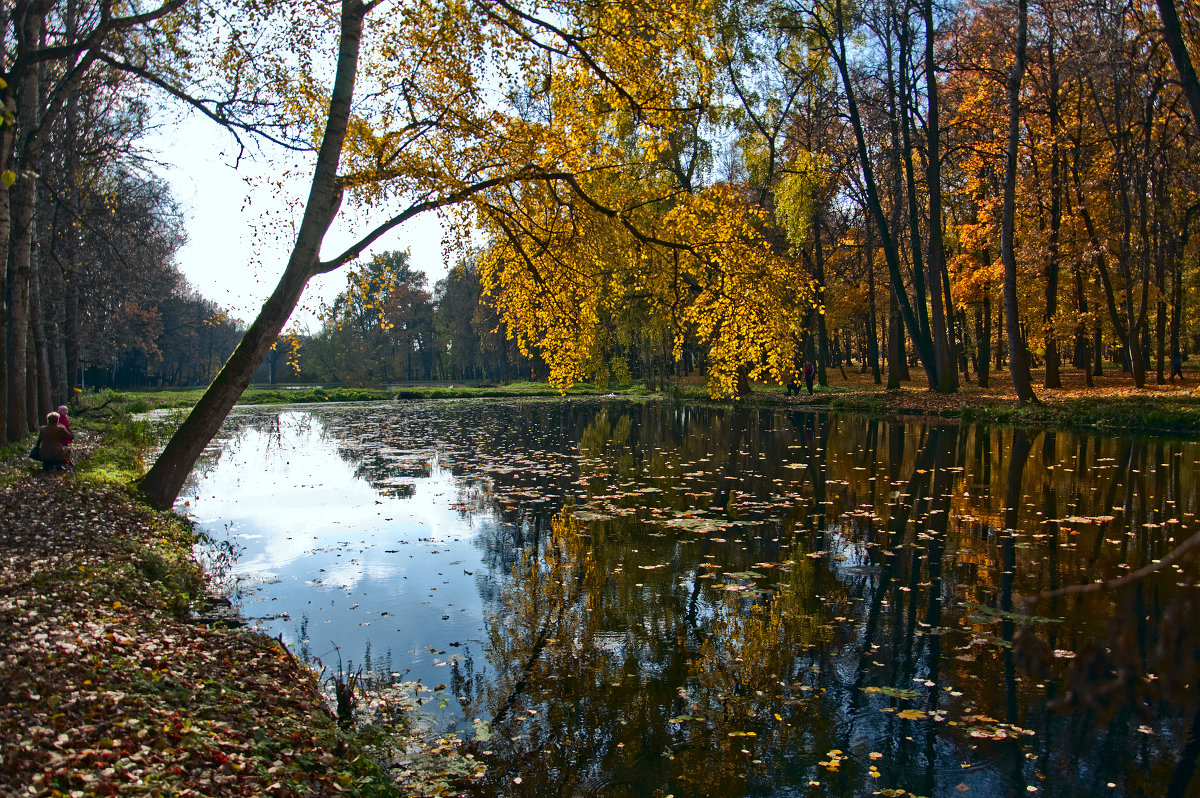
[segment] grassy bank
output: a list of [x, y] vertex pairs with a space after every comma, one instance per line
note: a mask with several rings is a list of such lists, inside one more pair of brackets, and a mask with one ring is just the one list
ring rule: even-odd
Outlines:
[[[887, 391], [872, 382], [868, 375], [830, 370], [828, 386], [817, 386], [814, 395], [788, 396], [782, 386], [758, 384], [739, 403], [754, 406], [824, 408], [886, 416], [911, 416], [1031, 426], [1200, 437], [1200, 373], [1177, 385], [1150, 385], [1140, 390], [1132, 389], [1128, 377], [1118, 375], [1095, 378], [1095, 387], [1085, 387], [1080, 373], [1067, 373], [1063, 389], [1038, 389], [1038, 403], [1024, 406], [1017, 402], [1006, 373], [993, 374], [989, 389], [964, 382], [956, 394], [937, 394], [928, 390], [918, 374], [899, 391]], [[557, 397], [561, 395], [546, 383], [523, 382], [500, 386], [424, 386], [400, 389], [350, 388], [251, 388], [242, 396], [242, 405], [264, 405], [288, 403], [379, 402], [406, 400]], [[83, 420], [108, 423], [153, 409], [187, 409], [194, 405], [202, 393], [200, 389], [183, 391], [107, 392], [82, 396], [78, 413]], [[693, 378], [674, 385], [660, 395], [640, 383], [611, 390], [583, 384], [572, 387], [568, 396], [616, 395], [627, 396], [659, 396], [684, 403], [711, 404], [704, 381]], [[121, 473], [132, 464], [127, 457], [111, 466]]]
[[[264, 405], [302, 403], [373, 402], [436, 399], [557, 397], [561, 394], [547, 383], [531, 382], [519, 382], [503, 385], [426, 385], [398, 388], [314, 387], [250, 387], [239, 400], [240, 405]], [[108, 408], [125, 413], [139, 413], [154, 409], [186, 409], [192, 407], [203, 394], [203, 388], [184, 390], [106, 391], [81, 397], [80, 404], [84, 412], [100, 414]], [[615, 389], [599, 388], [590, 384], [577, 384], [567, 391], [568, 396], [606, 395], [613, 392], [622, 395], [647, 395], [651, 392], [639, 384]]]
[[830, 394], [829, 405], [836, 409], [877, 414], [955, 419], [963, 421], [1113, 433], [1135, 433], [1200, 438], [1200, 397], [1186, 389], [1133, 391], [1123, 384], [1083, 390], [1039, 391], [1039, 402], [1023, 405], [1011, 396], [994, 394], [968, 389], [956, 395], [944, 396], [911, 389], [891, 392]]
[[185, 519], [141, 505], [125, 486], [153, 437], [148, 425], [121, 414], [106, 421], [77, 421], [76, 470], [64, 476], [39, 474], [24, 447], [6, 450], [0, 487], [0, 734], [5, 741], [0, 758], [0, 795], [80, 795], [437, 795], [453, 791], [445, 773], [463, 777], [480, 767], [459, 754], [452, 740], [424, 746], [408, 769], [391, 773], [382, 765], [392, 752], [418, 746], [419, 731], [402, 712], [359, 714], [358, 725], [341, 728], [323, 697], [332, 684], [297, 659], [278, 640], [196, 617], [195, 609], [206, 605], [206, 577], [193, 556], [197, 533]]

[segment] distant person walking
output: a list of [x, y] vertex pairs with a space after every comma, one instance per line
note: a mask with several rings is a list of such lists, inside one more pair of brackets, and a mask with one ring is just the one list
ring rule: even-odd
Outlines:
[[1174, 382], [1175, 377], [1178, 376], [1182, 382], [1184, 378], [1182, 371], [1182, 358], [1180, 353], [1176, 352], [1172, 357], [1171, 362], [1170, 382]]
[[809, 395], [813, 395], [813, 384], [816, 374], [816, 370], [812, 361], [805, 361], [803, 373], [806, 388]]
[[38, 450], [43, 472], [63, 472], [68, 459], [66, 446], [73, 442], [73, 437], [69, 430], [60, 424], [60, 415], [56, 412], [49, 412], [46, 418], [46, 423], [39, 431]]

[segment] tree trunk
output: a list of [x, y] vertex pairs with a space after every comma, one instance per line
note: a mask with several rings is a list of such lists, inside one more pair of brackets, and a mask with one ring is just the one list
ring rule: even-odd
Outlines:
[[[1076, 340], [1075, 345], [1075, 365], [1083, 370], [1087, 387], [1094, 387], [1091, 359], [1092, 361], [1091, 343], [1088, 339], [1086, 316], [1088, 312], [1088, 305], [1083, 285], [1082, 270], [1078, 262], [1075, 267], [1076, 301], [1079, 318], [1075, 331]], [[1098, 351], [1093, 354], [1098, 359], [1099, 355]]]
[[38, 421], [41, 414], [54, 409], [57, 405], [52, 394], [48, 344], [46, 335], [45, 304], [40, 280], [41, 258], [36, 249], [31, 260], [30, 307], [30, 332], [32, 337], [35, 368], [34, 373], [37, 400], [30, 413], [35, 428], [39, 426]]
[[1057, 148], [1055, 143], [1052, 148], [1051, 185], [1051, 223], [1049, 239], [1049, 253], [1045, 270], [1047, 295], [1043, 319], [1043, 328], [1045, 355], [1045, 365], [1044, 388], [1057, 389], [1062, 387], [1059, 367], [1060, 363], [1054, 319], [1057, 312], [1057, 300], [1059, 280], [1059, 243], [1061, 223], [1061, 179]]
[[1165, 383], [1164, 362], [1166, 343], [1167, 317], [1167, 305], [1160, 297], [1156, 304], [1156, 384], [1161, 385]]
[[1001, 301], [997, 307], [997, 320], [996, 327], [997, 333], [995, 337], [994, 364], [997, 371], [1005, 367], [1007, 349], [1005, 343], [1005, 338], [1006, 332], [1004, 311], [1005, 307], [1003, 296], [1003, 284]]
[[342, 196], [337, 170], [348, 126], [364, 18], [367, 9], [361, 0], [342, 0], [339, 53], [327, 121], [314, 171], [310, 191], [294, 248], [280, 281], [232, 355], [138, 486], [149, 504], [160, 509], [171, 508], [195, 462], [248, 385], [254, 373], [292, 313], [308, 281], [320, 271], [319, 255], [322, 241], [338, 211]]
[[908, 378], [908, 374], [904, 344], [903, 324], [900, 318], [900, 314], [894, 288], [889, 294], [889, 317], [887, 357], [888, 361], [888, 371], [887, 390], [898, 390], [901, 386], [901, 381]]
[[69, 395], [73, 394], [76, 390], [82, 391], [83, 387], [81, 381], [83, 365], [81, 358], [78, 327], [79, 323], [79, 294], [76, 273], [65, 276], [64, 319], [63, 343]]
[[8, 325], [6, 342], [8, 369], [8, 413], [6, 421], [7, 436], [10, 441], [22, 438], [30, 432], [27, 386], [31, 376], [27, 369], [26, 352], [28, 348], [30, 319], [30, 252], [33, 222], [35, 180], [27, 169], [15, 185], [13, 229], [6, 282], [8, 306]]
[[817, 313], [817, 379], [820, 386], [828, 386], [826, 366], [829, 361], [829, 351], [827, 327], [826, 323], [824, 254], [821, 238], [821, 228], [819, 215], [814, 212], [813, 221], [815, 278], [819, 295]]
[[[5, 427], [8, 415], [9, 365], [7, 346], [9, 319], [7, 292], [6, 288], [0, 291], [0, 434], [6, 435]], [[5, 274], [5, 287], [7, 284], [7, 255], [11, 244], [12, 221], [11, 188], [0, 183], [0, 272]], [[14, 156], [16, 137], [15, 125], [5, 123], [0, 125], [0, 173], [15, 169]], [[15, 100], [14, 87], [10, 86], [0, 93], [4, 103], [0, 111], [7, 120], [15, 118], [17, 108]], [[4, 30], [8, 29], [7, 21], [16, 10], [7, 4], [0, 4], [0, 21], [4, 22]], [[10, 55], [8, 51], [9, 42], [0, 37], [0, 54], [4, 54], [4, 62], [9, 63]]]
[[924, 0], [923, 7], [925, 26], [925, 64], [927, 91], [926, 130], [927, 153], [926, 176], [929, 196], [928, 209], [928, 248], [927, 263], [931, 310], [931, 332], [937, 365], [937, 392], [952, 393], [958, 390], [958, 375], [952, 323], [953, 312], [945, 260], [945, 245], [943, 232], [940, 151], [939, 106], [935, 48], [936, 30], [933, 17], [933, 0]]
[[[899, 47], [898, 84], [900, 114], [899, 125], [902, 146], [900, 155], [904, 170], [905, 194], [907, 201], [909, 238], [911, 254], [915, 312], [921, 335], [930, 335], [925, 263], [922, 254], [924, 248], [921, 236], [921, 218], [917, 195], [914, 166], [912, 157], [913, 147], [911, 139], [912, 121], [911, 96], [909, 69], [911, 46], [909, 39], [909, 25], [907, 11], [897, 20]], [[929, 387], [935, 387], [932, 379]]]
[[878, 385], [882, 383], [880, 366], [877, 323], [878, 323], [874, 270], [874, 261], [873, 240], [871, 236], [871, 225], [866, 223], [866, 261], [868, 281], [868, 315], [866, 331], [868, 356], [874, 384]]
[[1182, 286], [1183, 264], [1183, 251], [1181, 247], [1179, 257], [1175, 258], [1172, 273], [1170, 332], [1170, 354], [1173, 363], [1176, 357], [1181, 357], [1180, 341], [1183, 310], [1183, 295]]
[[[979, 387], [984, 388], [989, 387], [989, 380], [992, 361], [992, 314], [990, 281], [985, 281], [983, 288], [982, 313], [982, 328], [978, 345], [979, 350], [978, 354], [979, 362], [977, 377]], [[990, 271], [991, 263], [990, 249], [985, 249], [982, 255], [985, 268]]]
[[1059, 106], [1059, 79], [1055, 47], [1056, 42], [1052, 10], [1048, 6], [1045, 12], [1048, 31], [1046, 47], [1049, 83], [1047, 88], [1048, 98], [1051, 145], [1050, 194], [1050, 217], [1049, 250], [1046, 267], [1047, 297], [1044, 316], [1045, 375], [1043, 385], [1049, 389], [1058, 389], [1062, 387], [1060, 372], [1060, 358], [1054, 326], [1054, 318], [1057, 312], [1057, 305], [1060, 265], [1060, 242], [1062, 217], [1063, 175], [1062, 155], [1059, 144], [1059, 132], [1061, 121]]
[[40, 425], [38, 421], [38, 395], [36, 375], [36, 360], [33, 347], [26, 347], [26, 374], [30, 376], [26, 381], [24, 389], [26, 413], [25, 420], [31, 430], [36, 430]]
[[988, 388], [990, 364], [989, 340], [987, 334], [987, 327], [990, 327], [990, 322], [987, 318], [990, 308], [982, 309], [977, 306], [974, 310], [976, 334], [976, 346], [975, 365], [977, 384], [982, 388]]
[[[1140, 388], [1145, 387], [1146, 366], [1142, 343], [1142, 336], [1134, 304], [1133, 287], [1127, 284], [1125, 294], [1127, 343], [1126, 354], [1135, 387]], [[1125, 269], [1128, 281], [1132, 279], [1131, 269]]]
[[1154, 197], [1153, 212], [1155, 217], [1153, 227], [1154, 273], [1157, 298], [1156, 305], [1156, 368], [1157, 384], [1164, 384], [1164, 361], [1166, 345], [1168, 310], [1167, 300], [1169, 296], [1166, 281], [1166, 254], [1168, 247], [1163, 235], [1166, 225], [1163, 221], [1168, 216], [1160, 180], [1156, 180], [1154, 186]]
[[[33, 217], [36, 198], [36, 179], [33, 171], [37, 163], [37, 154], [26, 149], [12, 160], [18, 178], [11, 191], [11, 226], [7, 248], [3, 254], [7, 256], [6, 291], [8, 326], [6, 332], [8, 405], [5, 423], [8, 440], [16, 440], [28, 434], [31, 429], [29, 422], [27, 352], [29, 325], [30, 260], [33, 235]], [[19, 137], [29, 140], [38, 123], [36, 118], [39, 92], [39, 69], [27, 68], [21, 80], [16, 126]], [[26, 13], [22, 33], [27, 46], [42, 40], [46, 10], [31, 8]]]
[[970, 360], [972, 353], [970, 345], [968, 330], [968, 321], [965, 308], [958, 310], [957, 319], [957, 327], [959, 331], [956, 349], [959, 358], [960, 368], [963, 379], [968, 379], [971, 371]]
[[1020, 336], [1016, 265], [1014, 245], [1015, 221], [1015, 194], [1020, 113], [1020, 88], [1026, 64], [1027, 0], [1018, 0], [1018, 22], [1015, 61], [1007, 80], [1008, 110], [1009, 122], [1002, 215], [1001, 254], [1004, 270], [1004, 290], [1010, 373], [1018, 399], [1023, 404], [1037, 401], [1030, 379], [1026, 348]]
[[1193, 117], [1193, 124], [1200, 133], [1200, 82], [1184, 41], [1180, 22], [1174, 0], [1157, 0], [1165, 39], [1178, 72], [1179, 80]]

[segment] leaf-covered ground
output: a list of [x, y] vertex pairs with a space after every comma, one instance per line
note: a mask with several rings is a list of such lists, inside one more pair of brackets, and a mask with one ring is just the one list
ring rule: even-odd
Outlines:
[[1156, 385], [1153, 373], [1148, 374], [1145, 388], [1135, 389], [1129, 376], [1109, 367], [1104, 376], [1095, 378], [1093, 388], [1086, 385], [1081, 371], [1065, 368], [1060, 389], [1041, 388], [1043, 373], [1034, 372], [1034, 389], [1039, 402], [1030, 406], [1018, 403], [1008, 372], [992, 373], [989, 388], [979, 388], [972, 379], [961, 381], [959, 392], [944, 395], [930, 391], [919, 369], [912, 369], [913, 379], [898, 391], [886, 391], [872, 383], [871, 375], [848, 369], [845, 377], [836, 369], [827, 370], [830, 385], [813, 396], [785, 397], [787, 404], [833, 406], [838, 409], [900, 415], [950, 418], [1053, 427], [1080, 428], [1193, 436], [1200, 435], [1200, 376], [1189, 369], [1187, 380]]
[[336, 795], [374, 791], [381, 778], [375, 767], [349, 753], [320, 695], [315, 676], [277, 642], [247, 631], [213, 629], [187, 619], [187, 601], [203, 589], [202, 575], [191, 558], [192, 531], [180, 519], [139, 506], [125, 490], [75, 479], [37, 474], [23, 476], [0, 490], [0, 795]]

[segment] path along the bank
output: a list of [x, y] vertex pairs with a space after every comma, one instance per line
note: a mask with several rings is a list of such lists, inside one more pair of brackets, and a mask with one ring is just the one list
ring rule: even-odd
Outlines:
[[191, 533], [183, 519], [138, 505], [126, 490], [64, 477], [25, 473], [0, 489], [0, 795], [112, 795], [346, 795], [376, 781], [367, 762], [350, 761], [313, 676], [280, 643], [248, 631], [215, 629], [188, 620], [187, 599], [203, 590], [202, 575], [191, 557]]

